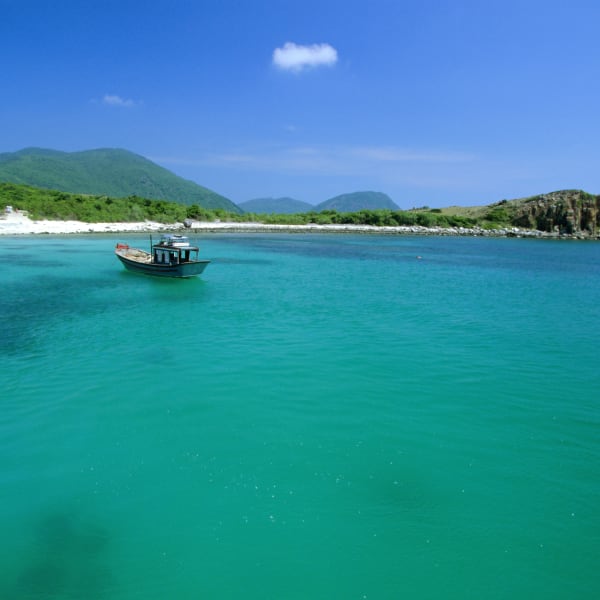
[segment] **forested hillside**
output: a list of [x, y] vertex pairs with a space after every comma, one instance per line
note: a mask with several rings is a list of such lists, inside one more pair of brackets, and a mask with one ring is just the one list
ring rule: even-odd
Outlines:
[[339, 212], [352, 212], [362, 210], [376, 210], [380, 209], [399, 210], [399, 208], [391, 199], [387, 194], [381, 192], [365, 191], [344, 194], [331, 198], [321, 203], [314, 207], [316, 211], [329, 210], [336, 210]]
[[132, 196], [176, 202], [189, 205], [195, 204], [205, 208], [226, 210], [232, 212], [243, 212], [233, 202], [215, 192], [183, 178], [141, 156], [123, 149], [101, 149], [70, 153], [36, 148], [29, 148], [17, 152], [0, 154], [0, 182], [16, 183], [77, 194], [89, 194], [109, 196], [115, 198]]

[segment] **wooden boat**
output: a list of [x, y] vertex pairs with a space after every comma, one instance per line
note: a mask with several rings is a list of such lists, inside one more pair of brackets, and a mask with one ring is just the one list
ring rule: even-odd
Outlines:
[[116, 256], [127, 269], [134, 272], [156, 276], [178, 278], [188, 278], [202, 273], [210, 261], [198, 259], [199, 247], [191, 245], [186, 236], [170, 234], [163, 234], [159, 243], [153, 244], [151, 238], [150, 244], [151, 252], [131, 247], [127, 244], [117, 243], [115, 250]]

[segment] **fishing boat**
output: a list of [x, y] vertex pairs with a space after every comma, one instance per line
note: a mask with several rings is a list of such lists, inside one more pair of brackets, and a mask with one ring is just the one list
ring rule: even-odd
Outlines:
[[176, 278], [187, 278], [202, 274], [210, 260], [198, 260], [199, 248], [190, 244], [189, 240], [186, 236], [171, 234], [164, 234], [158, 243], [153, 243], [150, 237], [150, 252], [121, 243], [116, 244], [115, 254], [127, 270], [140, 273], [156, 276]]

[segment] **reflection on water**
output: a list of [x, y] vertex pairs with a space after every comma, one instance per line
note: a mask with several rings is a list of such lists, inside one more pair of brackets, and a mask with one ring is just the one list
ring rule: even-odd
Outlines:
[[55, 321], [67, 319], [73, 315], [92, 314], [105, 310], [110, 303], [110, 298], [99, 299], [93, 293], [111, 285], [110, 280], [96, 277], [83, 280], [76, 279], [66, 276], [48, 274], [31, 278], [24, 286], [22, 282], [5, 283], [0, 299], [0, 313], [3, 323], [3, 343], [0, 347], [0, 353], [12, 354], [31, 350], [36, 343], [38, 330], [51, 328]]
[[10, 595], [4, 597], [33, 599], [68, 598], [105, 598], [111, 586], [111, 578], [110, 571], [107, 567], [109, 543], [109, 534], [102, 525], [82, 519], [65, 508], [51, 511], [37, 517], [32, 521], [29, 533], [31, 540], [30, 546], [22, 558], [22, 565], [12, 586], [12, 590], [6, 590]]

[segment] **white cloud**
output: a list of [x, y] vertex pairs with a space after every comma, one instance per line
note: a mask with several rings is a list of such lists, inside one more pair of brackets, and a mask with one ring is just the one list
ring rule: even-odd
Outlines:
[[321, 66], [334, 66], [338, 59], [337, 50], [328, 44], [298, 45], [291, 42], [286, 42], [283, 47], [274, 49], [272, 59], [274, 65], [283, 70], [288, 70], [294, 72], [299, 72], [305, 69]]
[[135, 105], [134, 101], [130, 99], [125, 99], [117, 95], [105, 94], [102, 99], [102, 103], [109, 106], [122, 107], [129, 108]]

